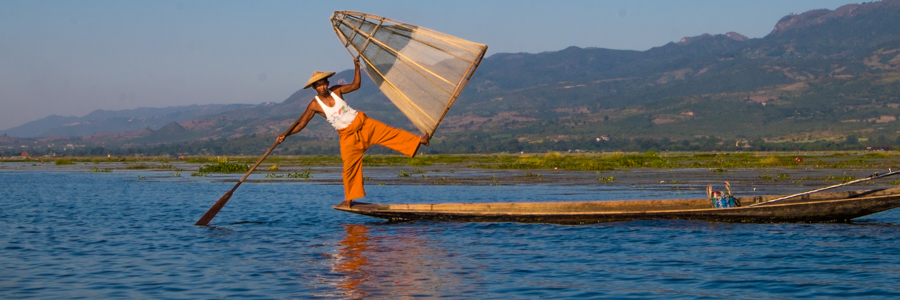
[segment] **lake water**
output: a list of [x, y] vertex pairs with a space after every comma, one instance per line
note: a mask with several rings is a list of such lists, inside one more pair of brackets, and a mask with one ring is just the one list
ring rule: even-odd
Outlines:
[[[172, 177], [171, 172], [113, 172], [55, 171], [51, 168], [27, 170], [0, 169], [0, 299], [157, 298], [170, 299], [241, 298], [264, 299], [307, 298], [375, 298], [426, 297], [505, 299], [540, 298], [885, 298], [900, 298], [900, 209], [873, 215], [848, 224], [742, 224], [668, 220], [621, 222], [579, 226], [503, 223], [422, 222], [390, 223], [331, 209], [343, 196], [342, 186], [317, 182], [249, 182], [243, 184], [208, 228], [192, 225], [228, 189], [240, 175], [205, 177]], [[658, 198], [673, 197], [671, 190], [609, 185], [603, 186], [534, 184], [513, 186], [405, 185], [368, 186], [368, 202], [475, 202]], [[682, 197], [702, 197], [701, 190]]]

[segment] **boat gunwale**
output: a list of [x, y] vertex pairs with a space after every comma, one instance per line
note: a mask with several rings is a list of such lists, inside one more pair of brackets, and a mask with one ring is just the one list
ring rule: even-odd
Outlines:
[[[606, 214], [664, 213], [716, 211], [738, 211], [761, 210], [768, 208], [774, 208], [828, 203], [851, 202], [857, 202], [879, 198], [900, 197], [900, 193], [856, 198], [827, 199], [762, 205], [752, 207], [748, 206], [725, 208], [668, 209], [658, 210], [599, 210], [579, 212], [554, 212], [493, 211], [473, 210], [468, 211], [407, 209], [390, 208], [394, 206], [412, 205], [417, 206], [452, 205], [502, 205], [543, 204], [570, 205], [621, 202], [633, 202], [656, 201], [690, 201], [707, 200], [700, 198], [670, 199], [613, 200], [609, 201], [534, 202], [496, 202], [474, 203], [454, 203], [388, 204], [366, 203], [360, 202], [354, 205], [364, 209], [339, 207], [335, 207], [335, 209], [348, 212], [380, 212], [403, 213], [455, 214], [464, 215], [468, 214], [475, 215], [545, 215], [549, 214], [560, 215], [572, 215], [595, 214], [601, 213]], [[383, 208], [365, 209], [374, 206]]]
[[[393, 221], [428, 220], [479, 222], [509, 222], [567, 224], [571, 225], [621, 221], [662, 219], [701, 220], [719, 222], [764, 223], [777, 223], [782, 222], [819, 223], [848, 222], [853, 219], [893, 209], [900, 208], [900, 188], [883, 188], [877, 189], [821, 193], [811, 197], [801, 197], [782, 202], [753, 206], [748, 204], [762, 203], [782, 196], [760, 196], [740, 197], [741, 201], [745, 201], [744, 206], [729, 208], [695, 207], [701, 203], [708, 203], [705, 198], [619, 200], [605, 201], [516, 202], [462, 203], [383, 204], [355, 202], [352, 208], [335, 206], [336, 210]], [[559, 204], [557, 205], [615, 203], [655, 202], [660, 207], [673, 207], [672, 202], [693, 202], [694, 208], [676, 208], [664, 210], [633, 209], [641, 206], [626, 208], [613, 206], [617, 210], [601, 210], [597, 209], [586, 211], [555, 211], [544, 207], [544, 211], [511, 209], [503, 211], [469, 210], [432, 210], [436, 204], [461, 205], [483, 205], [500, 204], [509, 207], [516, 204]], [[397, 206], [414, 206], [428, 209], [397, 209]]]

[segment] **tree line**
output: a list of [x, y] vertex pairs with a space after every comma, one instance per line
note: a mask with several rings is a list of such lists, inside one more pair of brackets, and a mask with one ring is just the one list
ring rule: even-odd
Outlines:
[[[900, 137], [896, 140], [889, 140], [884, 136], [866, 139], [851, 135], [842, 141], [786, 142], [768, 142], [762, 139], [726, 139], [713, 136], [678, 140], [666, 138], [643, 138], [611, 137], [607, 139], [580, 139], [536, 142], [522, 141], [511, 137], [501, 138], [485, 134], [467, 134], [441, 140], [433, 140], [431, 146], [420, 148], [420, 153], [429, 154], [478, 154], [511, 153], [578, 152], [610, 152], [621, 151], [625, 152], [700, 151], [830, 151], [853, 150], [890, 150], [896, 145], [900, 145]], [[86, 147], [71, 149], [29, 149], [28, 154], [32, 156], [54, 155], [59, 156], [132, 156], [136, 155], [159, 156], [233, 155], [262, 155], [274, 141], [274, 136], [258, 135], [230, 140], [222, 139], [175, 144], [161, 144], [149, 146], [101, 147]], [[291, 137], [274, 150], [272, 155], [340, 155], [339, 142], [335, 139], [320, 139], [304, 137]], [[384, 147], [374, 146], [367, 152], [371, 154], [388, 154], [396, 152]], [[0, 151], [3, 156], [17, 156], [22, 154], [21, 150], [4, 149]]]

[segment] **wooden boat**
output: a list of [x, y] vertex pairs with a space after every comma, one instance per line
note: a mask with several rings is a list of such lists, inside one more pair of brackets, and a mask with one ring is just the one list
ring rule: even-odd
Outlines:
[[858, 191], [822, 192], [777, 202], [753, 206], [749, 205], [776, 199], [782, 196], [735, 197], [742, 206], [730, 208], [712, 208], [707, 198], [693, 199], [630, 200], [614, 201], [556, 202], [490, 203], [385, 204], [355, 202], [351, 208], [335, 206], [334, 209], [393, 221], [416, 220], [446, 220], [480, 222], [508, 222], [576, 224], [652, 219], [673, 219], [739, 222], [847, 222], [856, 218], [900, 207], [900, 188]]

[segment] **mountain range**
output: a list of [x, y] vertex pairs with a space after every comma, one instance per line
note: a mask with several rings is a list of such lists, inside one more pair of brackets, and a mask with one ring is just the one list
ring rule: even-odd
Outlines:
[[[900, 0], [887, 0], [791, 14], [779, 20], [764, 38], [748, 38], [736, 32], [695, 36], [644, 51], [570, 47], [559, 51], [539, 53], [499, 53], [486, 58], [437, 130], [433, 147], [438, 152], [471, 152], [516, 151], [523, 148], [554, 150], [595, 147], [606, 141], [642, 139], [696, 144], [713, 137], [721, 144], [747, 145], [752, 143], [786, 141], [797, 143], [842, 141], [849, 136], [863, 140], [896, 140], [900, 128]], [[104, 147], [108, 149], [160, 149], [164, 152], [248, 154], [258, 152], [293, 121], [314, 96], [310, 90], [299, 90], [281, 103], [164, 109], [149, 115], [136, 110], [117, 114], [105, 112], [78, 118], [53, 116], [6, 131], [0, 141], [7, 149], [20, 150], [23, 145], [51, 148]], [[410, 130], [415, 129], [364, 75], [363, 87], [347, 97], [354, 107], [385, 123]], [[281, 153], [336, 153], [335, 133], [321, 118], [315, 118], [307, 131], [277, 151]], [[332, 83], [348, 82], [353, 74], [349, 70], [338, 73]], [[102, 132], [97, 128], [119, 128], [119, 132]]]
[[18, 137], [71, 136], [77, 137], [110, 131], [111, 127], [116, 132], [121, 132], [148, 129], [158, 129], [171, 122], [182, 122], [194, 119], [201, 116], [212, 115], [243, 108], [255, 107], [254, 105], [242, 104], [211, 104], [205, 105], [176, 106], [160, 108], [141, 108], [116, 111], [96, 110], [82, 117], [53, 115], [5, 130], [0, 133]]

